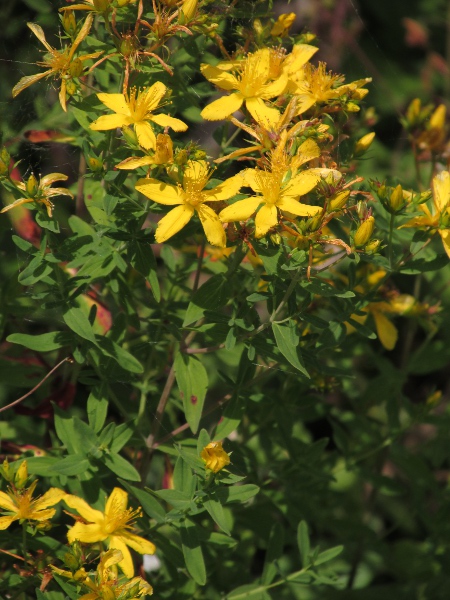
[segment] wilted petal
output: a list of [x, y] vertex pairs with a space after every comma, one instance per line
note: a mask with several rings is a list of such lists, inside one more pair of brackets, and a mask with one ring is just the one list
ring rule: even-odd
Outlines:
[[[73, 495], [67, 494], [64, 498], [64, 502], [71, 508], [76, 510], [86, 521], [93, 523], [101, 524], [104, 520], [104, 516], [102, 512], [98, 510], [92, 508], [87, 502], [82, 499], [78, 497]], [[79, 522], [75, 526], [79, 525]]]
[[135, 131], [138, 138], [139, 145], [146, 149], [146, 150], [155, 149], [156, 143], [156, 138], [152, 128], [150, 124], [146, 122], [139, 122], [135, 124]]
[[278, 221], [277, 207], [273, 204], [264, 204], [258, 212], [255, 218], [255, 235], [257, 238], [262, 237], [269, 231], [269, 229], [277, 225]]
[[124, 115], [129, 116], [131, 115], [129, 107], [127, 103], [126, 98], [124, 94], [118, 94], [100, 93], [96, 95], [100, 101], [111, 110], [115, 112]]
[[225, 222], [244, 221], [251, 217], [263, 200], [259, 195], [258, 197], [250, 197], [244, 200], [238, 201], [224, 209], [223, 209], [219, 215], [220, 221]]
[[0, 213], [3, 213], [9, 211], [9, 210], [21, 205], [28, 203], [32, 203], [33, 201], [32, 199], [26, 198], [22, 198], [17, 200], [6, 206], [0, 210]]
[[38, 24], [28, 22], [27, 25], [49, 52], [52, 53], [53, 49], [48, 43], [46, 40], [44, 31], [43, 30]]
[[13, 87], [12, 92], [12, 97], [14, 98], [22, 91], [39, 80], [51, 74], [53, 70], [51, 69], [44, 72], [33, 75], [22, 77], [17, 84]]
[[175, 205], [184, 203], [185, 192], [179, 187], [161, 182], [158, 180], [150, 178], [144, 178], [137, 181], [135, 188], [144, 195], [155, 202], [166, 205]]
[[280, 199], [277, 203], [277, 205], [281, 210], [289, 212], [298, 216], [313, 216], [319, 214], [322, 210], [320, 207], [303, 204], [289, 197], [285, 197]]
[[203, 204], [197, 207], [197, 211], [203, 227], [207, 239], [210, 244], [214, 246], [222, 247], [226, 247], [226, 238], [222, 223], [216, 213], [209, 207]]
[[135, 169], [140, 167], [149, 166], [155, 163], [153, 157], [147, 156], [143, 157], [132, 157], [125, 159], [116, 165], [116, 168], [121, 169]]
[[132, 123], [132, 119], [130, 117], [120, 114], [113, 114], [111, 115], [104, 115], [100, 117], [96, 120], [90, 124], [90, 128], [95, 131], [101, 131], [114, 129], [122, 127], [128, 125]]
[[180, 231], [190, 220], [194, 213], [194, 209], [190, 205], [184, 204], [173, 209], [164, 217], [160, 220], [155, 234], [155, 238], [158, 243], [162, 243]]
[[261, 145], [252, 146], [236, 150], [227, 155], [214, 160], [215, 163], [219, 164], [227, 160], [230, 160], [237, 157], [242, 156], [255, 151], [260, 151], [264, 147]]
[[40, 179], [40, 186], [48, 186], [56, 182], [57, 181], [66, 181], [68, 178], [68, 176], [64, 174], [60, 173], [51, 173], [44, 176]]
[[237, 92], [230, 95], [222, 97], [208, 105], [201, 111], [201, 116], [207, 120], [220, 120], [225, 119], [241, 108], [243, 101], [243, 96]]
[[188, 126], [184, 122], [179, 119], [163, 114], [157, 115], [152, 115], [150, 119], [162, 127], [169, 127], [176, 131], [182, 132], [187, 130]]
[[87, 36], [89, 32], [93, 22], [93, 15], [89, 14], [86, 19], [82, 27], [78, 33], [71, 47], [69, 54], [69, 60], [71, 60], [76, 50], [79, 45]]

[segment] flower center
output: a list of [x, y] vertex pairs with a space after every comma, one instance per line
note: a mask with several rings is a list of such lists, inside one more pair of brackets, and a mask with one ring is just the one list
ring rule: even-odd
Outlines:
[[115, 503], [110, 509], [106, 515], [105, 513], [105, 519], [103, 527], [104, 533], [109, 536], [114, 533], [117, 533], [125, 529], [132, 529], [135, 519], [142, 515], [141, 509], [134, 510], [131, 508], [124, 510], [121, 504]]

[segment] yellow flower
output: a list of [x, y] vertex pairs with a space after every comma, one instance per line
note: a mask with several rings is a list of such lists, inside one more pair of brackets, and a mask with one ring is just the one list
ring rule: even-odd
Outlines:
[[206, 468], [216, 473], [218, 472], [230, 463], [230, 457], [224, 450], [221, 442], [212, 442], [205, 446], [200, 454], [201, 458], [204, 460]]
[[[87, 573], [84, 568], [73, 572], [60, 569], [52, 565], [51, 566], [53, 572], [68, 579], [89, 590], [89, 592], [79, 597], [79, 600], [114, 600], [120, 598], [125, 598], [128, 600], [136, 600], [145, 596], [153, 594], [153, 589], [145, 580], [140, 577], [135, 577], [125, 583], [119, 583], [112, 567], [117, 564], [120, 564], [123, 559], [123, 555], [121, 551], [116, 549], [111, 549], [103, 554], [101, 558], [94, 579]], [[133, 596], [130, 595], [133, 590]]]
[[50, 199], [55, 196], [62, 195], [69, 196], [73, 198], [73, 194], [65, 188], [51, 188], [50, 186], [57, 181], [64, 181], [68, 179], [66, 175], [58, 173], [52, 173], [41, 178], [39, 183], [32, 174], [26, 183], [21, 182], [15, 183], [16, 187], [25, 192], [28, 196], [16, 200], [2, 209], [0, 213], [3, 213], [22, 204], [37, 202], [46, 206], [49, 217], [52, 217], [52, 211], [54, 206]]
[[368, 242], [372, 235], [374, 230], [375, 224], [375, 219], [373, 216], [369, 216], [367, 219], [362, 222], [356, 231], [354, 235], [354, 242], [355, 246], [359, 247], [364, 246]]
[[45, 35], [42, 29], [39, 25], [32, 23], [27, 23], [27, 25], [45, 47], [48, 52], [43, 61], [37, 63], [38, 66], [46, 67], [47, 71], [33, 75], [23, 77], [14, 87], [12, 91], [12, 96], [15, 97], [22, 91], [39, 80], [45, 77], [54, 76], [61, 79], [61, 84], [59, 96], [60, 103], [64, 111], [66, 111], [66, 97], [67, 83], [71, 78], [80, 76], [83, 71], [83, 61], [98, 57], [102, 52], [96, 52], [91, 54], [79, 56], [74, 60], [74, 55], [80, 43], [85, 39], [89, 32], [93, 21], [93, 15], [88, 15], [76, 38], [71, 46], [66, 46], [63, 50], [59, 51], [51, 47], [46, 40]]
[[242, 178], [238, 175], [230, 178], [211, 190], [204, 189], [212, 173], [206, 161], [188, 161], [183, 177], [183, 185], [176, 186], [162, 182], [158, 180], [149, 178], [139, 180], [136, 185], [137, 190], [155, 202], [165, 205], [178, 205], [159, 221], [155, 236], [156, 241], [160, 243], [165, 241], [177, 233], [189, 222], [193, 215], [197, 212], [210, 245], [223, 247], [227, 244], [223, 227], [216, 213], [204, 203], [215, 201], [223, 201], [236, 195], [243, 184]]
[[162, 127], [170, 127], [175, 131], [183, 131], [187, 130], [187, 125], [180, 120], [164, 114], [156, 115], [152, 112], [159, 107], [162, 99], [168, 90], [162, 82], [157, 82], [150, 87], [137, 91], [134, 87], [128, 95], [122, 94], [113, 94], [101, 93], [97, 94], [99, 100], [116, 114], [101, 116], [89, 126], [94, 131], [108, 130], [133, 125], [140, 145], [146, 150], [155, 149], [156, 141], [155, 135], [149, 120]]
[[70, 544], [76, 541], [91, 544], [98, 542], [107, 541], [109, 548], [120, 550], [123, 556], [119, 563], [122, 570], [127, 577], [132, 577], [134, 573], [133, 563], [128, 546], [142, 554], [153, 554], [156, 549], [153, 543], [135, 534], [133, 526], [134, 520], [141, 515], [141, 509], [135, 510], [127, 508], [128, 500], [128, 494], [120, 488], [114, 488], [106, 503], [104, 512], [91, 508], [84, 500], [73, 495], [65, 495], [64, 500], [69, 507], [75, 509], [88, 523], [77, 522], [68, 532], [68, 540]]
[[259, 195], [250, 197], [244, 200], [240, 200], [221, 211], [219, 215], [220, 220], [224, 222], [245, 221], [262, 205], [255, 218], [255, 237], [262, 237], [273, 227], [278, 224], [278, 210], [285, 211], [298, 216], [313, 216], [319, 214], [322, 208], [308, 205], [297, 202], [299, 197], [311, 191], [320, 180], [320, 176], [315, 169], [306, 170], [293, 177], [286, 185], [282, 186], [282, 181], [277, 174], [255, 169], [246, 169], [243, 175], [245, 182]]
[[296, 13], [286, 13], [280, 15], [277, 20], [274, 24], [269, 34], [274, 37], [284, 37], [292, 26], [296, 18]]
[[155, 150], [152, 154], [142, 157], [131, 157], [124, 160], [120, 163], [116, 165], [116, 168], [121, 169], [134, 169], [146, 166], [159, 166], [173, 163], [173, 144], [169, 135], [165, 134], [158, 134], [156, 137]]
[[[287, 77], [284, 73], [274, 81], [270, 81], [271, 53], [267, 47], [252, 54], [248, 54], [244, 60], [225, 63], [220, 63], [216, 66], [201, 64], [201, 70], [203, 75], [216, 86], [227, 91], [236, 91], [231, 94], [214, 101], [202, 110], [201, 115], [205, 120], [218, 120], [225, 119], [241, 108], [243, 102], [254, 119], [266, 118], [272, 121], [280, 116], [277, 109], [267, 107], [264, 101], [282, 95], [287, 85]], [[234, 74], [228, 70], [237, 72]]]
[[7, 513], [0, 517], [0, 530], [6, 530], [15, 520], [24, 521], [36, 521], [43, 524], [54, 516], [56, 509], [50, 507], [58, 503], [65, 496], [65, 492], [57, 488], [51, 488], [42, 497], [33, 498], [34, 491], [37, 484], [37, 479], [26, 489], [19, 489], [12, 487], [8, 488], [7, 493], [0, 491], [0, 507]]
[[450, 222], [450, 212], [449, 208], [450, 198], [450, 173], [447, 171], [443, 171], [433, 178], [433, 205], [434, 209], [433, 214], [425, 203], [420, 204], [419, 207], [425, 215], [413, 218], [409, 221], [401, 226], [402, 228], [413, 227], [428, 227], [437, 230], [442, 240], [445, 251], [450, 259], [450, 230], [449, 226]]
[[[112, 4], [112, 0], [84, 0], [84, 3], [72, 5], [68, 7], [64, 7], [60, 9], [60, 11], [73, 10], [85, 10], [100, 13], [110, 12], [113, 8]], [[118, 3], [120, 7], [136, 2], [136, 0], [128, 0], [125, 2], [123, 1]]]

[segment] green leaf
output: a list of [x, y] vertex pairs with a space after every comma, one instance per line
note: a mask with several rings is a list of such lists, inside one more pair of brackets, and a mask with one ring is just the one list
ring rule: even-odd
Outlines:
[[134, 356], [111, 339], [98, 335], [96, 343], [99, 348], [109, 357], [113, 359], [124, 369], [129, 372], [138, 374], [143, 373], [144, 370], [141, 364]]
[[197, 453], [199, 456], [204, 447], [208, 445], [210, 443], [211, 439], [209, 434], [206, 429], [201, 429], [198, 436], [197, 443]]
[[320, 553], [313, 561], [314, 566], [317, 566], [326, 562], [330, 561], [342, 553], [344, 546], [341, 545], [334, 547]]
[[82, 338], [96, 344], [96, 341], [94, 332], [87, 316], [81, 309], [77, 308], [71, 308], [63, 315], [63, 319], [69, 328]]
[[159, 523], [163, 523], [166, 517], [166, 513], [163, 507], [154, 496], [155, 495], [131, 485], [123, 482], [124, 487], [132, 494], [135, 496], [141, 506], [148, 516], [154, 519]]
[[273, 247], [271, 246], [267, 247], [261, 242], [254, 240], [252, 243], [258, 255], [261, 259], [263, 263], [264, 268], [268, 275], [275, 275], [279, 273], [280, 265], [283, 260], [284, 256], [283, 251], [281, 246], [277, 246]]
[[195, 492], [197, 479], [193, 476], [192, 471], [188, 463], [184, 460], [182, 456], [179, 456], [176, 462], [175, 467], [173, 473], [173, 481], [175, 489], [181, 491], [187, 495], [191, 498], [193, 498]]
[[246, 600], [251, 598], [251, 600], [271, 600], [271, 596], [266, 592], [266, 587], [257, 583], [255, 584], [248, 584], [240, 586], [225, 596], [225, 600]]
[[36, 283], [49, 275], [53, 271], [53, 267], [48, 264], [44, 259], [43, 253], [39, 253], [38, 255], [33, 258], [24, 270], [19, 273], [18, 277], [18, 281], [21, 285], [26, 286], [34, 285]]
[[208, 387], [208, 376], [205, 368], [198, 358], [178, 352], [174, 361], [176, 379], [183, 401], [183, 405], [186, 419], [193, 433], [197, 432], [198, 427], [201, 417], [206, 394]]
[[133, 267], [146, 278], [150, 285], [152, 293], [156, 301], [160, 303], [161, 295], [159, 283], [157, 275], [157, 267], [156, 262], [151, 245], [148, 243], [143, 243], [135, 242], [130, 245], [130, 260]]
[[89, 424], [94, 431], [96, 433], [100, 432], [105, 422], [109, 404], [102, 387], [95, 387], [89, 395], [87, 402], [87, 412]]
[[183, 554], [188, 572], [197, 584], [202, 586], [206, 584], [206, 570], [199, 538], [196, 525], [191, 521], [187, 519], [181, 526], [180, 530]]
[[256, 495], [260, 490], [259, 486], [252, 484], [245, 484], [243, 485], [237, 485], [227, 488], [227, 494], [226, 503], [237, 502], [245, 502]]
[[52, 467], [54, 471], [61, 475], [72, 476], [78, 475], [88, 470], [91, 466], [90, 462], [86, 459], [84, 454], [72, 454], [55, 463]]
[[290, 364], [300, 371], [304, 375], [309, 378], [309, 374], [301, 362], [301, 356], [298, 349], [299, 337], [293, 326], [280, 325], [276, 323], [272, 323], [272, 328], [277, 346], [280, 351]]
[[202, 503], [211, 517], [215, 522], [227, 535], [231, 535], [231, 532], [228, 526], [228, 523], [224, 513], [223, 505], [219, 501], [210, 497]]
[[270, 584], [279, 572], [279, 569], [276, 561], [282, 557], [284, 545], [284, 529], [282, 525], [276, 522], [272, 527], [267, 545], [267, 549], [261, 582], [266, 585]]
[[230, 281], [222, 274], [213, 276], [200, 287], [194, 294], [186, 312], [183, 327], [186, 327], [200, 319], [204, 314], [205, 310], [216, 310], [226, 304], [230, 296]]
[[73, 343], [73, 336], [67, 332], [60, 332], [56, 331], [38, 335], [18, 334], [20, 333], [12, 334], [6, 338], [8, 342], [18, 344], [35, 351], [42, 352], [48, 352], [56, 350]]
[[140, 475], [133, 465], [121, 456], [117, 454], [105, 454], [103, 457], [104, 464], [113, 472], [120, 477], [126, 480], [133, 481], [140, 481], [141, 479]]
[[449, 264], [449, 257], [445, 254], [441, 254], [430, 260], [427, 260], [423, 258], [416, 259], [408, 262], [399, 270], [403, 273], [410, 275], [418, 274], [431, 271], [436, 271], [444, 267]]
[[237, 394], [234, 394], [231, 400], [227, 404], [221, 419], [218, 424], [214, 436], [215, 441], [221, 440], [226, 437], [232, 432], [235, 431], [242, 419], [246, 406], [246, 401]]
[[128, 423], [121, 423], [120, 425], [116, 426], [113, 435], [112, 440], [110, 444], [110, 451], [113, 453], [118, 453], [129, 440], [133, 434], [133, 430]]
[[304, 521], [300, 521], [297, 532], [297, 541], [301, 557], [302, 562], [302, 566], [305, 567], [309, 565], [311, 561], [309, 556], [310, 552], [310, 543], [307, 523]]

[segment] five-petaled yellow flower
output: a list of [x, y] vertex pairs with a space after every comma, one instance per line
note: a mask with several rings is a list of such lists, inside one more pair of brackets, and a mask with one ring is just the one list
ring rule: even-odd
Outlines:
[[205, 446], [200, 454], [201, 458], [204, 460], [206, 468], [216, 473], [218, 472], [230, 463], [230, 459], [229, 455], [225, 452], [222, 446], [222, 443], [217, 441], [218, 442], [211, 442], [206, 446]]
[[102, 51], [80, 56], [74, 59], [74, 55], [81, 42], [85, 39], [89, 32], [93, 21], [93, 16], [89, 14], [72, 45], [66, 47], [60, 51], [50, 46], [46, 40], [44, 32], [39, 25], [32, 23], [27, 23], [27, 25], [45, 47], [48, 52], [43, 61], [37, 63], [38, 66], [46, 67], [47, 71], [33, 75], [23, 77], [14, 87], [12, 91], [12, 96], [15, 97], [22, 91], [42, 78], [52, 76], [52, 75], [61, 79], [61, 84], [59, 96], [60, 103], [64, 111], [66, 111], [66, 99], [67, 81], [74, 77], [79, 77], [83, 71], [83, 61], [98, 57]]
[[57, 488], [51, 488], [41, 497], [32, 498], [37, 483], [37, 479], [26, 489], [8, 488], [7, 493], [0, 491], [0, 508], [7, 512], [0, 517], [0, 530], [4, 530], [10, 526], [15, 520], [24, 521], [36, 521], [39, 523], [44, 523], [50, 520], [54, 516], [56, 509], [50, 508], [62, 500], [65, 495], [64, 491]]
[[[235, 92], [228, 96], [222, 97], [208, 105], [201, 112], [202, 117], [207, 120], [218, 120], [225, 119], [241, 108], [243, 102], [255, 120], [267, 119], [271, 122], [280, 117], [277, 109], [266, 106], [264, 101], [277, 97], [283, 93], [288, 83], [287, 76], [283, 73], [275, 80], [271, 82], [271, 52], [267, 47], [247, 56], [244, 60], [220, 63], [216, 66], [201, 64], [201, 72], [208, 80], [221, 89]], [[227, 71], [235, 71], [235, 74]]]
[[65, 188], [51, 188], [50, 186], [57, 181], [64, 181], [68, 179], [66, 175], [59, 173], [53, 173], [44, 176], [38, 181], [32, 174], [28, 179], [26, 183], [22, 182], [15, 183], [16, 187], [25, 192], [28, 196], [16, 200], [2, 209], [0, 213], [3, 213], [11, 209], [21, 205], [34, 202], [45, 205], [49, 217], [51, 217], [54, 206], [50, 199], [55, 196], [62, 195], [69, 196], [73, 198], [73, 194]]
[[445, 251], [450, 259], [450, 171], [443, 171], [433, 178], [433, 205], [434, 207], [433, 214], [425, 203], [420, 204], [419, 207], [426, 215], [413, 218], [400, 227], [428, 227], [437, 230], [442, 240]]
[[82, 499], [73, 495], [65, 495], [64, 500], [69, 507], [75, 509], [87, 523], [77, 522], [68, 532], [68, 540], [70, 544], [76, 541], [89, 544], [106, 541], [110, 549], [117, 549], [121, 551], [123, 557], [119, 564], [126, 577], [133, 577], [134, 573], [133, 561], [128, 546], [142, 554], [153, 554], [157, 548], [153, 543], [135, 534], [133, 526], [135, 519], [141, 515], [141, 509], [135, 510], [128, 508], [128, 494], [120, 488], [114, 488], [106, 503], [104, 512], [92, 508]]
[[153, 595], [153, 590], [150, 584], [140, 577], [135, 577], [125, 583], [119, 583], [116, 574], [112, 568], [123, 560], [123, 555], [121, 551], [116, 549], [111, 549], [103, 554], [101, 558], [94, 579], [87, 573], [84, 568], [78, 570], [74, 573], [56, 567], [51, 565], [52, 571], [57, 574], [75, 582], [90, 591], [79, 597], [79, 600], [113, 600], [121, 598], [125, 598], [128, 600], [137, 600], [147, 595]]
[[101, 93], [97, 94], [98, 99], [116, 114], [101, 116], [90, 125], [91, 129], [97, 131], [109, 130], [127, 126], [133, 125], [140, 145], [147, 150], [155, 148], [156, 138], [149, 120], [163, 127], [170, 127], [175, 131], [183, 131], [187, 130], [187, 125], [180, 120], [164, 114], [152, 114], [160, 105], [163, 97], [168, 90], [162, 82], [157, 82], [150, 87], [137, 91], [134, 87], [128, 95]]
[[244, 221], [251, 217], [256, 210], [261, 206], [255, 217], [255, 234], [257, 238], [264, 236], [271, 228], [276, 226], [278, 222], [278, 210], [285, 211], [298, 216], [313, 216], [318, 214], [323, 210], [319, 207], [303, 204], [297, 201], [299, 197], [308, 193], [316, 186], [320, 179], [319, 169], [308, 169], [293, 177], [284, 187], [281, 179], [276, 173], [254, 169], [248, 169], [243, 172], [244, 182], [259, 195], [249, 197], [243, 200], [238, 201], [221, 211], [219, 215], [220, 220], [224, 222]]
[[226, 236], [222, 225], [216, 213], [205, 203], [216, 201], [223, 201], [236, 195], [243, 184], [242, 178], [237, 175], [226, 180], [218, 186], [209, 190], [204, 189], [212, 173], [206, 161], [200, 160], [198, 161], [188, 161], [183, 177], [183, 184], [176, 186], [150, 178], [139, 180], [136, 185], [137, 190], [155, 202], [165, 205], [177, 205], [170, 212], [159, 221], [155, 236], [157, 242], [163, 242], [177, 233], [189, 222], [193, 215], [197, 212], [208, 240], [211, 245], [223, 247], [226, 245]]

